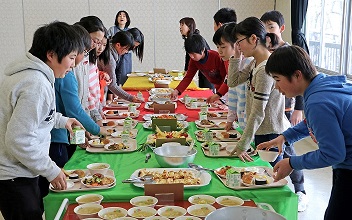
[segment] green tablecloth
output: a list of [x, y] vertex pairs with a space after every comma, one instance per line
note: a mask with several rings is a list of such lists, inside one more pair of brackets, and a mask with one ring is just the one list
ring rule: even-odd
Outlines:
[[[89, 153], [82, 149], [78, 149], [64, 168], [68, 170], [75, 169], [85, 169], [88, 164], [95, 162], [105, 162], [110, 164], [112, 169], [114, 170], [117, 184], [114, 188], [105, 190], [82, 192], [60, 193], [51, 192], [44, 198], [45, 212], [46, 219], [50, 220], [54, 218], [64, 198], [68, 198], [71, 203], [75, 203], [75, 198], [80, 195], [93, 192], [98, 193], [104, 196], [104, 202], [109, 202], [128, 201], [132, 198], [144, 194], [143, 188], [138, 188], [131, 184], [122, 184], [121, 180], [129, 178], [134, 171], [141, 168], [154, 168], [159, 166], [153, 154], [148, 163], [144, 162], [146, 152], [137, 152], [122, 154], [95, 154]], [[230, 195], [238, 196], [244, 199], [251, 199], [258, 203], [267, 203], [273, 206], [274, 209], [289, 220], [296, 220], [298, 212], [297, 210], [298, 198], [290, 189], [288, 186], [278, 188], [247, 190], [233, 190], [225, 187], [216, 176], [212, 173], [212, 179], [209, 185], [196, 189], [186, 189], [184, 192], [185, 199], [195, 194], [208, 194], [213, 196]], [[237, 158], [206, 158], [200, 148], [200, 143], [196, 143], [198, 152], [194, 161], [195, 164], [199, 164], [208, 168], [217, 168], [225, 165], [229, 165], [241, 167], [250, 166], [270, 166], [270, 164], [261, 160], [258, 156], [255, 156], [253, 162], [244, 163]], [[138, 131], [137, 140], [139, 145], [145, 142], [147, 135], [151, 133], [143, 128], [141, 124], [137, 124]], [[194, 123], [190, 123], [189, 132], [194, 139], [194, 131], [197, 129]]]

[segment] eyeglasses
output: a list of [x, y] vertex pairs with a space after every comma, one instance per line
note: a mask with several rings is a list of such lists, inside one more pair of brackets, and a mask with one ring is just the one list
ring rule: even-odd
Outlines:
[[103, 43], [101, 41], [96, 39], [92, 39], [93, 43], [97, 45], [98, 46], [99, 46]]
[[84, 50], [83, 53], [84, 53], [84, 57], [85, 57], [89, 56], [89, 51], [88, 50]]
[[250, 37], [246, 37], [236, 42], [236, 45], [239, 45], [241, 41], [242, 42], [244, 40], [249, 38]]

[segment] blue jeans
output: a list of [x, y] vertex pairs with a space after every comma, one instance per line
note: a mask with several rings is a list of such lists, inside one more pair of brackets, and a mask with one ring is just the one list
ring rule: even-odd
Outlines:
[[[295, 192], [304, 191], [304, 180], [303, 171], [301, 170], [293, 170], [291, 174], [290, 173], [290, 178], [295, 189]], [[283, 148], [283, 153], [280, 155], [278, 157], [274, 162], [270, 162], [270, 164], [274, 167], [276, 163], [280, 161], [284, 158], [288, 158], [293, 155], [296, 155], [295, 150], [294, 152], [293, 144], [289, 145], [290, 146], [284, 145]], [[279, 136], [279, 134], [269, 134], [265, 135], [255, 135], [255, 146], [259, 145], [261, 143], [272, 140]], [[273, 151], [278, 151], [278, 149], [276, 148], [269, 149]]]
[[127, 74], [131, 73], [132, 71], [132, 53], [127, 53], [123, 55], [122, 55], [116, 67], [115, 74], [116, 74], [117, 84], [119, 85], [123, 85], [127, 80]]

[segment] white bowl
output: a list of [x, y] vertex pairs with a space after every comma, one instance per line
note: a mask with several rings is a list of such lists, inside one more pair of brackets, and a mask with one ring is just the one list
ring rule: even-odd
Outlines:
[[[142, 207], [133, 207], [128, 210], [128, 215], [135, 218], [142, 219], [153, 216], [155, 216], [157, 212], [155, 208], [149, 207], [144, 206]], [[136, 216], [136, 214], [138, 215], [138, 212], [143, 212], [143, 213], [147, 212], [151, 215], [147, 215]]]
[[257, 151], [261, 159], [264, 161], [272, 162], [275, 161], [279, 154], [279, 153], [275, 151], [259, 150]]
[[[195, 204], [197, 205], [192, 205], [187, 208], [187, 211], [190, 215], [200, 217], [204, 217], [211, 213], [212, 212], [216, 210], [217, 209], [213, 206], [208, 204]], [[206, 212], [202, 213], [195, 213], [195, 212], [204, 210], [202, 211], [206, 210]]]
[[171, 81], [170, 80], [166, 80], [162, 79], [163, 80], [156, 80], [155, 83], [158, 84], [167, 84], [167, 85], [171, 83]]
[[[187, 212], [187, 210], [185, 208], [177, 206], [165, 206], [159, 209], [158, 210], [158, 215], [161, 216], [169, 218], [175, 218], [180, 216], [184, 216]], [[164, 212], [169, 212], [170, 210], [175, 211], [180, 213], [177, 215], [171, 215], [173, 216], [167, 215], [169, 214]]]
[[215, 198], [213, 196], [207, 195], [194, 195], [190, 197], [189, 196], [188, 200], [191, 204], [195, 205], [196, 204], [207, 204], [211, 205], [215, 203]]
[[103, 199], [103, 196], [99, 194], [85, 194], [87, 195], [82, 195], [77, 197], [76, 200], [76, 201], [79, 205], [89, 203], [93, 203], [100, 204]]
[[130, 202], [133, 206], [139, 207], [144, 206], [153, 207], [158, 203], [158, 199], [152, 196], [138, 196], [131, 199]]
[[120, 218], [115, 219], [117, 220], [139, 220], [137, 218], [129, 217], [122, 217]]
[[106, 163], [94, 163], [87, 165], [87, 169], [90, 171], [91, 175], [98, 173], [105, 175], [110, 167], [110, 165]]
[[138, 76], [145, 76], [147, 74], [143, 72], [136, 72], [134, 73]]
[[[103, 219], [109, 220], [127, 216], [127, 210], [123, 208], [119, 207], [108, 207], [103, 209], [98, 212], [98, 216]], [[114, 216], [113, 215], [114, 213], [118, 213], [118, 215]]]
[[175, 220], [203, 220], [201, 218], [194, 216], [180, 216], [174, 219]]
[[[79, 218], [80, 219], [91, 218], [98, 217], [98, 212], [103, 209], [103, 206], [99, 204], [93, 203], [86, 203], [88, 204], [83, 204], [78, 206], [74, 208], [74, 212]], [[95, 210], [92, 210], [93, 209]]]
[[103, 148], [105, 145], [110, 143], [110, 140], [106, 139], [102, 142], [101, 139], [100, 139], [96, 138], [98, 139], [93, 139], [88, 141], [89, 145], [93, 146], [91, 147]]
[[[216, 198], [216, 202], [221, 206], [225, 207], [230, 206], [240, 206], [244, 204], [244, 202], [241, 198], [233, 196], [221, 196]], [[229, 202], [233, 203], [231, 204], [227, 203], [226, 204], [224, 200], [229, 200]]]

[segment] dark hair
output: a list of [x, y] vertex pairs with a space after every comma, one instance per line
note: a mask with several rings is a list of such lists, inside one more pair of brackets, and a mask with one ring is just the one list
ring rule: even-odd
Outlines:
[[118, 18], [118, 17], [121, 13], [125, 13], [127, 20], [126, 25], [125, 23], [125, 28], [127, 28], [130, 24], [131, 21], [129, 15], [126, 11], [122, 10], [120, 10], [116, 15], [114, 24], [116, 25], [114, 26], [119, 26], [118, 21], [117, 22]]
[[221, 8], [221, 9], [217, 11], [213, 17], [216, 24], [219, 25], [219, 23], [223, 23], [222, 24], [230, 22], [237, 22], [237, 16], [235, 10], [230, 8]]
[[137, 28], [130, 28], [132, 29], [126, 30], [130, 33], [131, 33], [134, 39], [134, 41], [139, 43], [140, 44], [136, 47], [133, 46], [133, 51], [139, 59], [141, 63], [143, 59], [144, 45], [144, 36], [142, 32]]
[[49, 24], [43, 26], [37, 29], [34, 34], [33, 38], [32, 45], [29, 51], [33, 56], [35, 56], [44, 62], [48, 61], [47, 60], [47, 53], [52, 51], [56, 54], [58, 58], [58, 62], [61, 63], [62, 59], [69, 54], [74, 51], [78, 51], [80, 47], [80, 40], [77, 33], [73, 30], [72, 26], [64, 22], [55, 21]]
[[229, 22], [231, 23], [226, 23], [222, 26], [214, 33], [213, 40], [214, 44], [219, 45], [223, 44], [224, 43], [223, 41], [231, 43], [232, 48], [234, 48], [234, 45], [236, 41], [235, 37], [232, 34], [233, 29], [236, 27], [236, 23], [234, 22]]
[[124, 47], [126, 46], [130, 49], [134, 47], [134, 39], [131, 33], [127, 31], [119, 31], [113, 36], [111, 40], [111, 44], [115, 44], [118, 43], [122, 46]]
[[182, 35], [183, 39], [185, 39], [189, 36], [193, 34], [200, 34], [199, 30], [197, 29], [196, 28], [196, 24], [193, 18], [189, 17], [185, 17], [181, 19], [180, 19], [179, 23], [181, 24], [185, 24], [189, 29], [189, 31], [186, 36], [184, 35]]
[[268, 60], [266, 64], [265, 71], [270, 74], [274, 73], [285, 76], [290, 82], [293, 75], [296, 70], [301, 71], [302, 75], [306, 80], [311, 81], [315, 77], [316, 73], [316, 69], [311, 60], [309, 56], [305, 50], [298, 46], [281, 46], [272, 53]]
[[103, 61], [104, 65], [107, 65], [110, 59], [110, 41], [106, 34], [105, 33], [104, 38], [108, 40], [107, 41], [106, 46], [104, 50], [98, 57], [99, 60], [102, 61]]
[[[98, 17], [94, 16], [87, 16], [80, 19], [80, 23], [79, 21], [78, 24], [84, 27], [88, 32], [89, 33], [91, 33], [99, 31], [103, 32], [104, 34], [107, 32], [102, 22]], [[96, 53], [96, 49], [95, 48], [89, 52], [89, 62], [91, 63], [95, 63], [97, 59]]]
[[278, 37], [276, 34], [272, 33], [267, 33], [264, 24], [258, 18], [254, 17], [249, 17], [237, 24], [233, 30], [232, 35], [235, 36], [236, 41], [237, 39], [236, 35], [239, 34], [245, 36], [249, 38], [252, 35], [256, 35], [259, 40], [259, 43], [264, 46], [266, 46], [266, 36], [270, 37], [272, 44], [273, 47], [276, 46], [275, 42], [278, 43]]
[[76, 23], [73, 25], [72, 26], [74, 30], [78, 35], [81, 40], [81, 42], [80, 40], [81, 45], [78, 51], [78, 53], [82, 53], [85, 50], [89, 50], [91, 47], [91, 38], [89, 34], [85, 28], [80, 25], [78, 24], [80, 23]]
[[204, 49], [205, 51], [206, 46], [206, 42], [204, 38], [201, 35], [197, 34], [192, 34], [194, 35], [190, 35], [189, 37], [185, 39], [185, 49], [187, 53], [196, 53], [201, 54]]
[[261, 16], [260, 20], [265, 23], [265, 22], [270, 21], [276, 22], [280, 28], [285, 23], [283, 15], [278, 11], [274, 10], [273, 11], [269, 11], [265, 13]]

